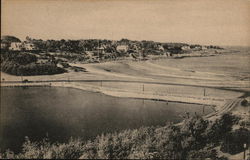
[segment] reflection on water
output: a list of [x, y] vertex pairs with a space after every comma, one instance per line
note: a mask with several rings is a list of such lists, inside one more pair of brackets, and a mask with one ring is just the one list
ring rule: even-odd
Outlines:
[[[168, 103], [161, 101], [157, 101], [137, 99], [121, 98], [113, 97], [98, 93], [83, 91], [78, 89], [53, 87], [51, 88], [38, 88], [1, 88], [1, 126], [0, 147], [3, 151], [8, 148], [15, 151], [19, 151], [24, 140], [24, 136], [28, 136], [32, 140], [40, 140], [47, 136], [52, 141], [66, 142], [71, 137], [79, 137], [86, 140], [96, 137], [98, 134], [117, 131], [125, 129], [130, 129], [137, 128], [141, 126], [163, 125], [167, 122], [179, 122], [182, 118], [180, 116], [187, 112], [202, 114], [204, 108], [200, 105], [177, 103]], [[209, 107], [205, 107], [205, 113], [207, 114], [213, 110]]]

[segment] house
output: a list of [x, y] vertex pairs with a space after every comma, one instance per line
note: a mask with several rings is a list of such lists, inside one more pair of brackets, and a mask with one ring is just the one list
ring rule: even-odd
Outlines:
[[99, 47], [98, 46], [97, 51], [100, 53], [104, 53], [105, 49], [105, 47], [103, 46]]
[[196, 45], [193, 47], [193, 51], [194, 50], [198, 51], [202, 49], [202, 46], [198, 45]]
[[120, 52], [127, 52], [129, 47], [127, 46], [129, 45], [118, 45], [116, 48], [117, 51]]
[[10, 45], [9, 50], [16, 51], [21, 51], [24, 47], [23, 48], [23, 43], [21, 42], [11, 42]]
[[8, 43], [1, 42], [1, 49], [8, 49]]
[[190, 50], [190, 46], [186, 45], [184, 46], [182, 46], [181, 49], [184, 50]]
[[11, 42], [10, 45], [9, 50], [16, 51], [26, 50], [27, 51], [35, 50], [35, 47], [33, 43], [27, 42]]
[[208, 48], [206, 46], [202, 46], [202, 50], [206, 50]]
[[158, 45], [157, 48], [158, 50], [163, 51], [164, 51], [164, 47], [162, 45]]
[[25, 42], [22, 44], [24, 45], [24, 49], [28, 51], [35, 50], [35, 47], [33, 43]]

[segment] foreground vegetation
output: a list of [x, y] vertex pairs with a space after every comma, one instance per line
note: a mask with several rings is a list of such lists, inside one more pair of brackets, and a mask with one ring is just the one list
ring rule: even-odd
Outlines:
[[214, 121], [209, 121], [197, 115], [193, 117], [184, 120], [182, 125], [177, 126], [172, 124], [168, 124], [163, 127], [143, 127], [133, 130], [126, 130], [119, 133], [115, 133], [98, 136], [92, 141], [83, 141], [79, 139], [72, 139], [65, 143], [50, 143], [47, 138], [40, 142], [32, 142], [27, 138], [23, 145], [22, 152], [18, 154], [8, 151], [0, 155], [0, 158], [32, 158], [30, 159], [39, 158], [69, 158], [73, 159], [78, 158], [100, 158], [113, 159], [130, 158], [149, 159], [153, 158], [170, 159], [201, 159], [210, 158], [214, 160], [223, 160], [228, 158], [219, 155], [217, 150], [214, 148], [219, 147], [221, 151], [226, 153], [235, 154], [243, 151], [243, 145], [245, 142], [249, 146], [250, 133], [249, 129], [241, 128], [234, 130], [232, 128], [234, 124], [238, 123], [239, 118], [230, 114], [224, 114], [221, 118]]

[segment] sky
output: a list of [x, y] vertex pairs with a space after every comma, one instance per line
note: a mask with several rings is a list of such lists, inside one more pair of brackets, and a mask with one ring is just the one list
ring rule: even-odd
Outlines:
[[24, 40], [26, 36], [33, 38], [46, 40], [47, 39], [105, 39], [118, 40], [122, 38], [127, 38], [133, 40], [151, 40], [161, 42], [180, 42], [193, 44], [216, 45], [227, 45], [250, 46], [250, 0], [132, 0], [39, 0], [1, 0], [1, 35], [12, 35]]

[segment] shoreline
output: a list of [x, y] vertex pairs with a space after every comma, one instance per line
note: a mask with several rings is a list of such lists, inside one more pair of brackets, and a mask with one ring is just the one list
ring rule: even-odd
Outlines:
[[[197, 101], [185, 101], [185, 97], [183, 101], [183, 98], [182, 98], [178, 100], [174, 100], [168, 97], [163, 97], [155, 95], [147, 96], [134, 93], [132, 93], [132, 97], [130, 92], [126, 92], [131, 95], [130, 96], [129, 96], [125, 94], [120, 94], [123, 92], [107, 91], [106, 91], [102, 89], [91, 89], [85, 86], [79, 86], [71, 84], [64, 84], [59, 85], [55, 83], [51, 83], [48, 85], [33, 85], [33, 87], [56, 87], [69, 88], [78, 89], [83, 91], [100, 93], [106, 95], [119, 98], [125, 98], [142, 99], [156, 101], [154, 100], [176, 103], [192, 104], [209, 106], [213, 111], [207, 114], [202, 116], [202, 117], [211, 121], [213, 121], [217, 119], [222, 115], [231, 111], [244, 99], [236, 97], [233, 99], [223, 101], [223, 103], [217, 104], [215, 104], [197, 103]], [[183, 124], [183, 120], [179, 122], [174, 124], [174, 125], [179, 126]], [[32, 87], [32, 83], [31, 85], [19, 85], [18, 87]], [[1, 87], [16, 87], [18, 86], [10, 86], [12, 85], [6, 86], [2, 86], [1, 84]]]
[[[234, 100], [234, 99], [225, 100], [219, 99], [215, 100], [210, 98], [192, 97], [187, 97], [179, 95], [174, 95], [176, 96], [170, 95], [166, 96], [149, 94], [149, 93], [144, 94], [144, 93], [129, 92], [129, 91], [122, 90], [108, 89], [104, 87], [94, 86], [84, 84], [78, 85], [71, 83], [64, 82], [56, 83], [51, 82], [53, 83], [48, 83], [46, 84], [42, 83], [38, 84], [30, 83], [22, 84], [24, 83], [14, 84], [6, 84], [6, 82], [3, 86], [1, 83], [1, 87], [7, 88], [8, 87], [14, 88], [15, 87], [57, 87], [70, 88], [79, 89], [85, 91], [101, 93], [110, 96], [122, 98], [144, 99], [146, 100], [161, 101], [167, 102], [182, 103], [190, 104], [205, 105], [210, 106], [215, 111], [210, 114], [215, 114], [219, 113], [225, 109], [225, 105], [230, 102]], [[211, 117], [213, 117], [209, 114], [210, 116], [206, 115], [206, 116]]]
[[[159, 95], [158, 94], [158, 98], [153, 98], [142, 96], [138, 95], [140, 94], [136, 94], [133, 96], [128, 96], [120, 94], [116, 94], [118, 93], [114, 91], [108, 92], [103, 91], [105, 90], [88, 90], [88, 89], [81, 86], [68, 85], [66, 86], [53, 85], [51, 86], [57, 87], [61, 87], [79, 89], [85, 91], [95, 92], [104, 94], [110, 96], [122, 98], [127, 98], [142, 99], [153, 100], [155, 99], [167, 102], [171, 102], [182, 103], [190, 104], [205, 105], [210, 106], [213, 110], [213, 112], [209, 113], [208, 114], [203, 116], [205, 118], [210, 120], [214, 120], [221, 116], [223, 114], [229, 112], [235, 108], [242, 100], [242, 98], [235, 97], [234, 99], [227, 100], [220, 104], [214, 105], [216, 104], [210, 104], [198, 103], [182, 100], [177, 100], [179, 101], [172, 100], [166, 97], [159, 97]], [[180, 125], [184, 122], [182, 121], [178, 123], [176, 123], [176, 125]]]

